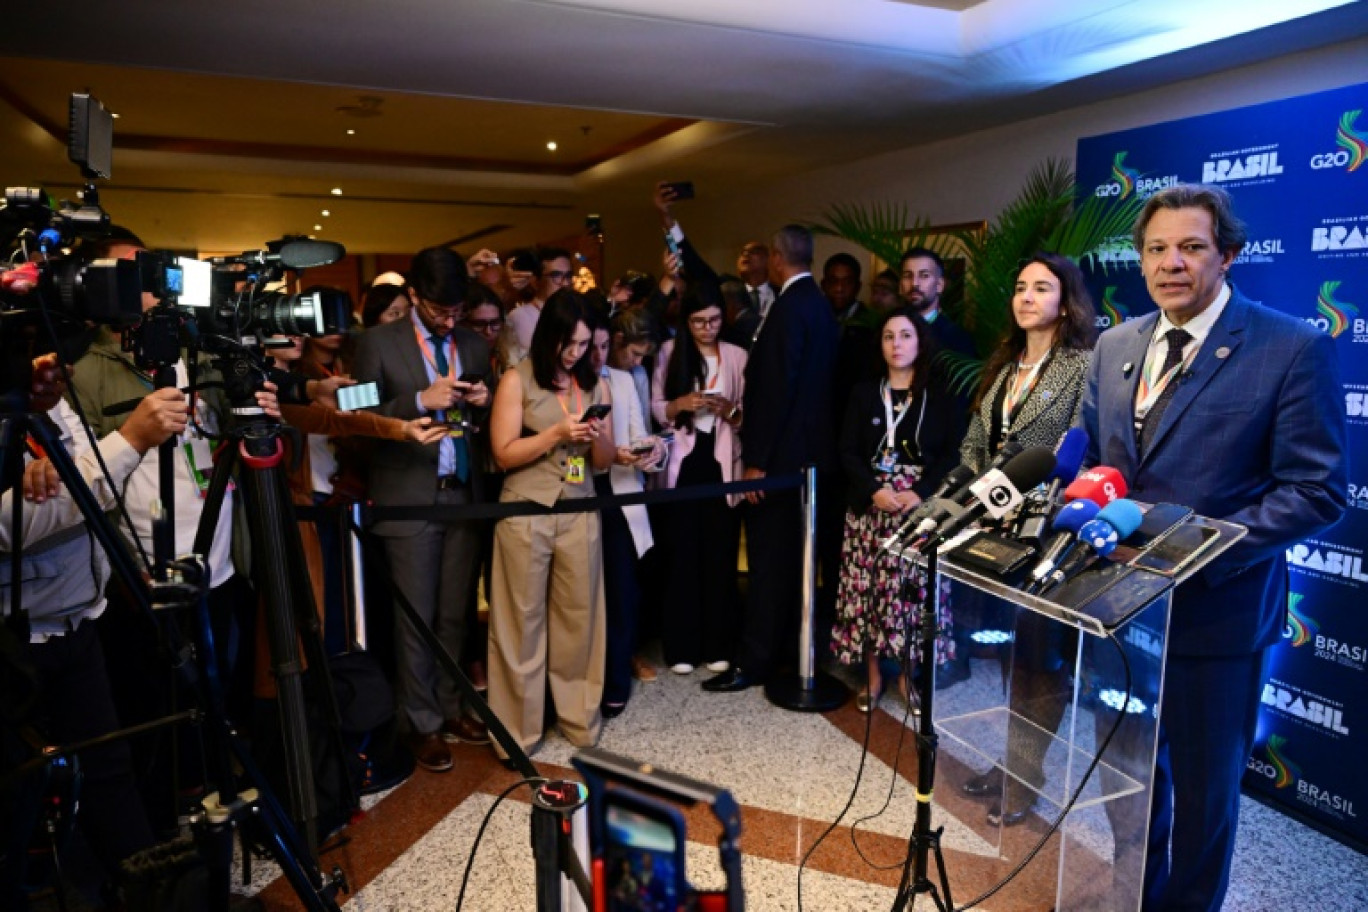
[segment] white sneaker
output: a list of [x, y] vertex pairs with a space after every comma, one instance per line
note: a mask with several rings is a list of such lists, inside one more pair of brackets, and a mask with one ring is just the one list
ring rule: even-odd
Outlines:
[[730, 663], [725, 660], [716, 661], [707, 663], [707, 669], [712, 672], [717, 673], [724, 673], [730, 670]]
[[682, 662], [672, 665], [670, 670], [677, 675], [689, 675], [695, 670], [695, 666], [688, 663]]

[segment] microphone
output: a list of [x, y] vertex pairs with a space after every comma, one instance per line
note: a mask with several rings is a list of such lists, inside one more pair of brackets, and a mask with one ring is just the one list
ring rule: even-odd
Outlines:
[[1043, 482], [1055, 468], [1056, 462], [1052, 451], [1045, 447], [1035, 447], [1025, 450], [1006, 463], [1001, 469], [991, 468], [969, 486], [974, 499], [965, 507], [947, 501], [949, 509], [939, 510], [927, 518], [918, 529], [919, 540], [914, 547], [920, 548], [933, 539], [937, 545], [949, 539], [985, 514], [999, 519], [1022, 502], [1022, 491], [1030, 490]]
[[1056, 515], [1051, 527], [1055, 533], [1042, 553], [1042, 558], [1031, 572], [1032, 582], [1027, 591], [1042, 583], [1068, 555], [1077, 541], [1076, 536], [1083, 526], [1097, 516], [1101, 508], [1089, 499], [1078, 499], [1065, 504]]
[[279, 264], [288, 269], [299, 270], [332, 264], [345, 256], [345, 247], [339, 243], [305, 239], [294, 239], [281, 242], [270, 242], [266, 250], [246, 251], [237, 256], [213, 257], [209, 261], [216, 266], [240, 264], [262, 266]]
[[1128, 494], [1128, 487], [1123, 476], [1117, 469], [1106, 466], [1096, 466], [1080, 474], [1065, 490], [1064, 494], [1066, 501], [1088, 499], [1102, 507]]
[[1119, 542], [1134, 532], [1143, 520], [1143, 513], [1137, 504], [1130, 500], [1120, 499], [1103, 508], [1094, 519], [1084, 524], [1079, 530], [1078, 541], [1088, 547], [1083, 551], [1077, 552], [1050, 575], [1049, 582], [1042, 595], [1082, 573], [1098, 558], [1110, 555]]
[[1023, 511], [1013, 532], [1015, 538], [1038, 541], [1042, 539], [1049, 524], [1049, 517], [1055, 503], [1060, 487], [1073, 482], [1081, 467], [1089, 441], [1088, 434], [1083, 428], [1074, 427], [1065, 432], [1056, 448], [1056, 468], [1051, 474], [1043, 498], [1034, 502], [1031, 508]]
[[[1023, 446], [1015, 439], [1008, 439], [1001, 447], [997, 455], [984, 472], [976, 477], [967, 466], [960, 466], [952, 473], [962, 479], [952, 493], [947, 491], [924, 502], [897, 533], [901, 538], [914, 520], [920, 522], [912, 536], [920, 536], [934, 529], [934, 525], [929, 525], [926, 521], [931, 514], [937, 511], [956, 514], [973, 501], [973, 493], [970, 487], [971, 483], [994, 469], [999, 469], [1022, 452]], [[960, 469], [967, 470], [968, 478], [961, 473]]]
[[936, 490], [916, 508], [900, 526], [881, 545], [881, 550], [887, 551], [897, 547], [906, 533], [928, 516], [951, 492], [955, 492], [975, 478], [973, 470], [962, 464], [949, 471]]

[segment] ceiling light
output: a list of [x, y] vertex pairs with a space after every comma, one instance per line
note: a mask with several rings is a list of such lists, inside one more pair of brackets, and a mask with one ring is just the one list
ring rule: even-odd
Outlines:
[[553, 152], [557, 150], [558, 146], [555, 141], [550, 141], [545, 145], [548, 150]]
[[120, 114], [115, 112], [111, 112], [111, 116], [113, 119], [117, 119], [121, 116]]
[[326, 209], [321, 210], [321, 215], [324, 217], [329, 217], [330, 215], [330, 210]]
[[331, 194], [335, 196], [341, 196], [343, 191], [340, 187], [336, 187], [331, 189]]
[[315, 224], [314, 229], [316, 231], [320, 231], [323, 229], [322, 228], [321, 224]]
[[356, 131], [353, 129], [347, 129], [346, 131], [346, 135], [351, 136], [355, 135]]

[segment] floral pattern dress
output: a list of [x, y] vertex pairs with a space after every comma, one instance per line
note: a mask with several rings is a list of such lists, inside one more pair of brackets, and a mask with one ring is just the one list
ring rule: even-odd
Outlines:
[[[847, 508], [836, 609], [837, 617], [832, 636], [832, 649], [839, 662], [849, 665], [863, 662], [867, 652], [879, 657], [903, 659], [919, 650], [919, 608], [930, 593], [925, 569], [894, 555], [880, 552], [880, 544], [897, 530], [906, 516], [882, 511], [872, 504], [860, 513]], [[949, 604], [950, 581], [943, 578], [935, 649], [938, 666], [954, 658], [955, 646], [950, 634], [951, 616]], [[876, 480], [898, 492], [912, 488], [920, 479], [922, 467], [899, 464], [890, 472], [876, 472]]]

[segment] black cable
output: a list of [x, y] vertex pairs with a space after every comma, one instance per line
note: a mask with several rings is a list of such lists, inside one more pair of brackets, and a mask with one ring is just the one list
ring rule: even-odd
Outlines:
[[462, 879], [456, 907], [457, 912], [461, 911], [468, 881], [481, 840], [494, 812], [506, 797], [519, 787], [523, 785], [539, 785], [549, 781], [544, 778], [525, 778], [514, 782], [500, 793], [486, 813], [478, 830], [467, 860]]

